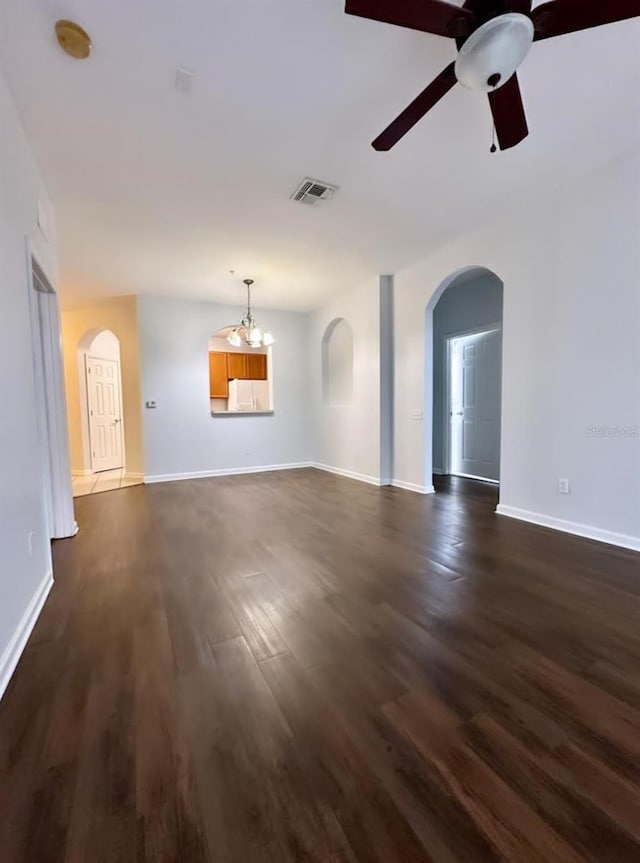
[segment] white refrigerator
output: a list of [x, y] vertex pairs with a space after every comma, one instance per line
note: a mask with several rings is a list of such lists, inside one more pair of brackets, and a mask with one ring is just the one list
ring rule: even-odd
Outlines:
[[265, 380], [242, 380], [234, 379], [229, 381], [229, 386], [228, 411], [249, 412], [270, 410], [269, 397], [269, 382]]

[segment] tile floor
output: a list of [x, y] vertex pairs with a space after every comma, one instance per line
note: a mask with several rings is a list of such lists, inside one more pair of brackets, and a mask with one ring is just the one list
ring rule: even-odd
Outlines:
[[98, 493], [134, 485], [142, 484], [142, 481], [138, 479], [129, 479], [125, 478], [125, 472], [123, 468], [112, 470], [104, 471], [88, 476], [76, 476], [72, 477], [72, 484], [73, 496], [75, 497]]

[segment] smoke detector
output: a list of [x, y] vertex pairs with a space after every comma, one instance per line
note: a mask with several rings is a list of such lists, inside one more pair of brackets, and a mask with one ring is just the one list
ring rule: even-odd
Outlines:
[[308, 177], [306, 177], [299, 185], [290, 197], [293, 200], [307, 205], [314, 206], [320, 202], [331, 199], [338, 190], [337, 186]]

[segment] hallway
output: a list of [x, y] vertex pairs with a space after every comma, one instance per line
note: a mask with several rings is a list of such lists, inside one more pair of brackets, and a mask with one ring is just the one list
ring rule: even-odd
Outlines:
[[124, 467], [118, 469], [103, 471], [85, 476], [72, 476], [72, 486], [73, 498], [127, 487], [142, 484], [142, 479], [135, 479], [127, 478]]
[[56, 583], [0, 707], [0, 845], [3, 863], [122, 863], [128, 861], [199, 863], [419, 863], [575, 863], [579, 861], [635, 863], [640, 857], [640, 689], [638, 685], [640, 588], [637, 554], [496, 516], [496, 488], [470, 481], [435, 478], [440, 492], [432, 497], [373, 486], [306, 469], [126, 488], [76, 501], [79, 536], [54, 544]]

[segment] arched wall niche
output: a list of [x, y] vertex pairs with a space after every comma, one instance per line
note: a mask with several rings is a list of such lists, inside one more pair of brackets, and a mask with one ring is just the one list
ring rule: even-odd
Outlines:
[[321, 349], [322, 387], [323, 401], [325, 405], [342, 406], [349, 405], [353, 399], [354, 359], [354, 344], [352, 328], [346, 319], [339, 317], [329, 323], [323, 335]]

